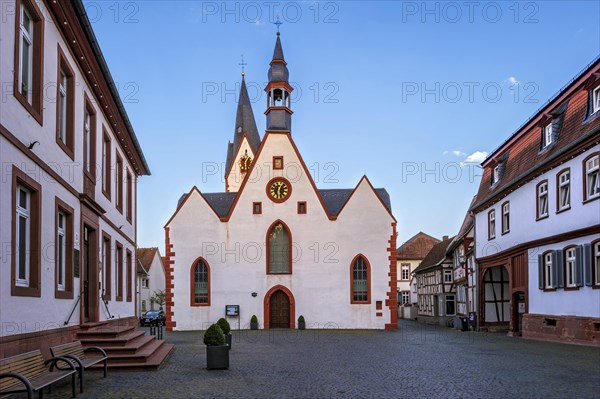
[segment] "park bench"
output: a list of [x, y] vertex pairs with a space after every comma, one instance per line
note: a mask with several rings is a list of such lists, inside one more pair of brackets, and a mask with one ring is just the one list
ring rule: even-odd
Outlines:
[[[89, 347], [83, 348], [80, 340], [72, 342], [51, 347], [50, 350], [53, 356], [66, 358], [73, 361], [79, 374], [80, 386], [80, 392], [83, 393], [83, 380], [84, 370], [92, 366], [101, 362], [104, 362], [103, 369], [105, 379], [107, 376], [107, 360], [108, 358], [106, 352], [102, 349], [98, 347]], [[100, 356], [89, 357], [85, 354], [90, 352], [98, 352]]]
[[[74, 364], [65, 358], [55, 357], [45, 361], [39, 349], [29, 352], [0, 360], [0, 394], [1, 396], [11, 393], [27, 392], [28, 399], [32, 399], [34, 392], [38, 392], [38, 397], [42, 399], [44, 388], [69, 376], [72, 376], [72, 397], [76, 398], [76, 390], [75, 379], [77, 371]], [[67, 368], [62, 367], [59, 369], [58, 362], [62, 362], [61, 365], [66, 364]]]

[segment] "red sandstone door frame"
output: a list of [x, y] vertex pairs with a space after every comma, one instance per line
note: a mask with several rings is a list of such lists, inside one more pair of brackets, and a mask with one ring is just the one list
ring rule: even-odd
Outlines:
[[291, 291], [286, 287], [282, 285], [276, 285], [269, 290], [266, 294], [264, 298], [264, 329], [270, 329], [270, 300], [272, 295], [277, 291], [281, 291], [286, 294], [289, 300], [290, 306], [290, 329], [295, 329], [295, 300], [293, 295]]
[[[98, 253], [99, 245], [99, 218], [97, 214], [83, 203], [81, 208], [80, 253], [80, 293], [81, 297], [80, 306], [80, 324], [99, 321], [99, 305], [100, 299], [99, 280], [100, 282]], [[87, 251], [86, 248], [86, 230], [87, 232]]]

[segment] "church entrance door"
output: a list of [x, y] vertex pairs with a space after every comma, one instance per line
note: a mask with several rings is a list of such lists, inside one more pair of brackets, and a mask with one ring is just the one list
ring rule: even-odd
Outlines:
[[288, 297], [283, 291], [279, 290], [271, 294], [270, 301], [270, 328], [290, 328], [290, 302]]

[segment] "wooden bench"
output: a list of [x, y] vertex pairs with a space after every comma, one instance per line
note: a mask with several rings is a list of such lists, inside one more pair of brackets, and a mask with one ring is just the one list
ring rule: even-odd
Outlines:
[[[92, 366], [101, 362], [104, 362], [104, 378], [107, 378], [107, 360], [108, 358], [106, 352], [102, 349], [98, 347], [91, 347], [83, 348], [80, 340], [51, 347], [50, 350], [53, 356], [66, 358], [73, 361], [77, 370], [78, 370], [80, 383], [80, 392], [83, 393], [83, 381], [84, 370]], [[100, 354], [99, 356], [88, 357], [85, 355], [89, 352], [96, 352]]]
[[[11, 393], [27, 392], [28, 399], [32, 399], [34, 392], [38, 392], [38, 397], [43, 399], [43, 389], [69, 376], [72, 376], [72, 397], [76, 398], [76, 390], [75, 379], [77, 371], [75, 366], [72, 362], [65, 358], [55, 357], [45, 361], [40, 350], [33, 351], [0, 360], [0, 395], [5, 395]], [[59, 369], [59, 361], [62, 367]]]

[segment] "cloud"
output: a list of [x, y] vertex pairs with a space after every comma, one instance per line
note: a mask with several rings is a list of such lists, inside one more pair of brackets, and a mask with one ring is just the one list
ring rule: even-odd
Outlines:
[[459, 150], [454, 150], [452, 151], [453, 155], [454, 155], [458, 157], [466, 155], [467, 154]]
[[467, 156], [465, 160], [462, 162], [465, 164], [481, 164], [487, 157], [488, 153], [484, 151], [476, 151], [471, 154]]
[[450, 151], [447, 150], [443, 151], [443, 155], [447, 155], [449, 152]]
[[517, 85], [521, 82], [515, 78], [517, 77], [511, 76], [506, 79], [506, 81], [511, 85]]

